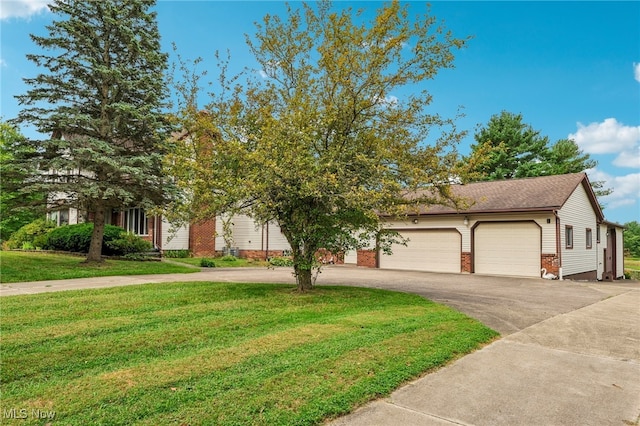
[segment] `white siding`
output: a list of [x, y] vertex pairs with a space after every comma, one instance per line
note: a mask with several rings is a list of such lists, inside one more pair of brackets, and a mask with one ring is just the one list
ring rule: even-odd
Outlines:
[[351, 250], [347, 252], [346, 252], [344, 256], [344, 263], [347, 264], [357, 264], [357, 251], [355, 250]]
[[[564, 276], [597, 270], [598, 264], [596, 242], [596, 215], [583, 186], [579, 185], [566, 202], [564, 206], [559, 210], [558, 215], [560, 219], [560, 244], [562, 256], [562, 272]], [[573, 226], [573, 249], [567, 249], [566, 247], [566, 226]], [[586, 248], [586, 229], [589, 228], [593, 230], [593, 242], [591, 250]]]
[[[266, 250], [268, 245], [268, 250], [288, 250], [290, 247], [285, 237], [282, 233], [279, 226], [272, 222], [267, 225], [262, 225], [258, 224], [251, 218], [245, 215], [235, 215], [231, 220], [232, 224], [233, 246], [243, 250]], [[222, 248], [226, 246], [223, 236], [222, 218], [216, 219], [216, 248]]]
[[189, 226], [185, 225], [177, 227], [171, 224], [164, 218], [162, 218], [161, 247], [162, 250], [189, 250]]
[[623, 233], [623, 229], [616, 227], [616, 237], [617, 235], [616, 244], [616, 269], [617, 277], [616, 278], [620, 277], [624, 275], [624, 248]]
[[[600, 232], [600, 242], [596, 243], [597, 272], [597, 279], [600, 280], [604, 277], [603, 276], [605, 265], [605, 250], [607, 246], [607, 239], [606, 235], [607, 231], [607, 225], [598, 225]], [[597, 234], [594, 234], [594, 242], [597, 238]]]

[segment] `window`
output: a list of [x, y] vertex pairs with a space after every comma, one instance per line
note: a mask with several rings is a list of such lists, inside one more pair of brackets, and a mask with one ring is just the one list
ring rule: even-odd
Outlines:
[[586, 231], [586, 249], [591, 249], [592, 247], [592, 230], [591, 228], [587, 228]]
[[56, 226], [61, 226], [69, 224], [69, 209], [63, 209], [59, 210], [50, 211], [47, 215], [47, 219], [55, 222]]
[[565, 227], [565, 247], [568, 249], [573, 249], [573, 227], [568, 225], [566, 226]]
[[601, 242], [601, 230], [599, 224], [596, 229], [596, 242], [599, 243]]
[[124, 217], [124, 229], [128, 232], [132, 233], [136, 235], [148, 235], [148, 223], [146, 214], [143, 208], [131, 208], [123, 211]]

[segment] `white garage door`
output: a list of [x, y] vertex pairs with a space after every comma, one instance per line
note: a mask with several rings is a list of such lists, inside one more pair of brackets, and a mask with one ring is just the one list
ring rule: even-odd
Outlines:
[[482, 274], [525, 276], [540, 276], [541, 231], [538, 225], [532, 222], [510, 222], [508, 223], [482, 223], [477, 226], [474, 232], [474, 272]]
[[380, 263], [380, 269], [392, 269], [415, 270], [437, 272], [452, 272], [459, 273], [461, 269], [461, 236], [456, 230], [413, 230], [411, 231], [401, 231], [400, 236], [410, 239], [406, 246], [392, 245], [393, 255], [386, 255], [381, 252]]

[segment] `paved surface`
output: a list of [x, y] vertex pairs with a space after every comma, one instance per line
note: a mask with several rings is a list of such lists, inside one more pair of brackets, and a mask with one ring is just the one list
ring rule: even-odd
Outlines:
[[[593, 283], [547, 281], [539, 279], [387, 271], [335, 266], [326, 268], [318, 279], [318, 284], [340, 284], [383, 288], [414, 293], [451, 306], [481, 321], [501, 333], [503, 338], [443, 368], [397, 390], [390, 397], [370, 403], [351, 414], [334, 421], [333, 426], [355, 425], [640, 425], [640, 285], [631, 282]], [[295, 283], [290, 270], [282, 268], [261, 269], [213, 269], [198, 273], [155, 276], [115, 277], [9, 284], [0, 286], [0, 296], [65, 290], [175, 281], [272, 282]]]

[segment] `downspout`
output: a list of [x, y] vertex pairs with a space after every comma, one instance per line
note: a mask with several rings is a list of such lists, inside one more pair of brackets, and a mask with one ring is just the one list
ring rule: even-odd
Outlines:
[[558, 210], [553, 210], [554, 215], [556, 220], [556, 250], [558, 258], [559, 265], [558, 276], [559, 280], [563, 280], [562, 261], [561, 240], [560, 235], [561, 237], [560, 228], [560, 219], [558, 215]]

